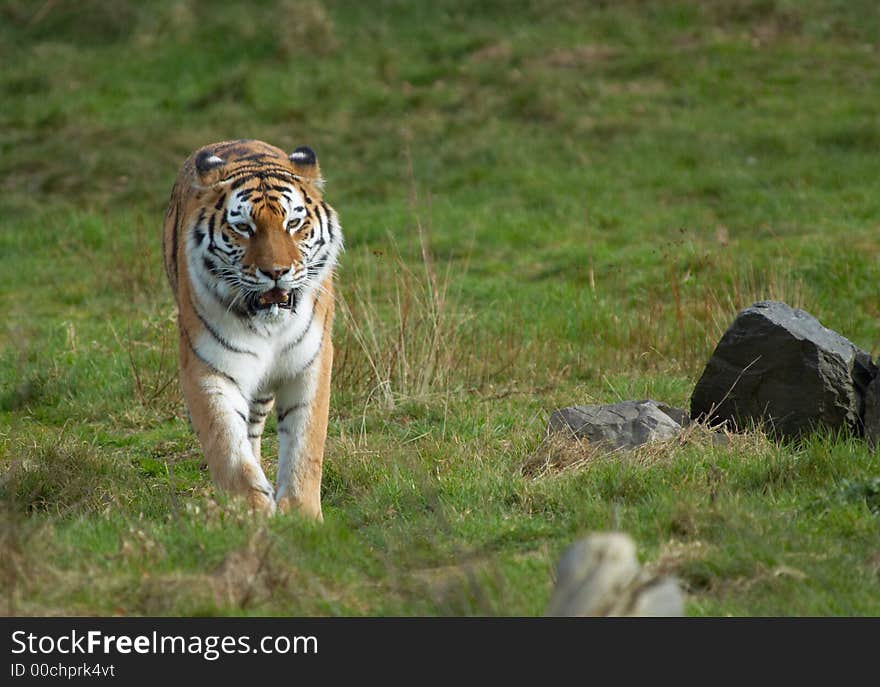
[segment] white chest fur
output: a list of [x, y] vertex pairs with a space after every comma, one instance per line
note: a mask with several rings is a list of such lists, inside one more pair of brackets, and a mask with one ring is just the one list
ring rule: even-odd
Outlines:
[[193, 305], [203, 325], [202, 330], [192, 343], [197, 355], [217, 370], [233, 380], [247, 400], [272, 393], [285, 382], [294, 380], [310, 366], [319, 352], [325, 324], [315, 310], [315, 293], [304, 294], [294, 312], [283, 310], [274, 317], [256, 317], [247, 319], [227, 310], [208, 293], [198, 294], [199, 286], [196, 282], [196, 298]]

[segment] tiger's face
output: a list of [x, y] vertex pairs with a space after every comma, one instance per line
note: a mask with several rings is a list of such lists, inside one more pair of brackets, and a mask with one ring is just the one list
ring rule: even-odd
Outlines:
[[205, 283], [227, 308], [241, 315], [263, 319], [277, 319], [294, 310], [304, 294], [318, 287], [334, 265], [341, 246], [341, 235], [336, 214], [322, 199], [319, 178], [296, 173], [318, 167], [311, 149], [297, 149], [290, 157], [291, 166], [287, 170], [280, 160], [268, 154], [255, 161], [253, 154], [235, 164], [215, 155], [201, 163], [210, 172], [219, 167], [218, 179], [210, 186], [215, 192], [199, 211], [190, 254], [197, 259], [191, 261]]
[[222, 213], [215, 254], [225, 267], [219, 276], [227, 281], [243, 304], [254, 314], [264, 310], [277, 317], [279, 310], [294, 308], [297, 294], [307, 286], [310, 278], [308, 266], [317, 264], [316, 216], [307, 212], [305, 194], [293, 185], [275, 185], [276, 194], [260, 193], [259, 189], [237, 189], [230, 194]]

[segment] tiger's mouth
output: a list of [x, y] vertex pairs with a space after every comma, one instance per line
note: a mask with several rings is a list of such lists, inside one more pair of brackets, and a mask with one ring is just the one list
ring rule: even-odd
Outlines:
[[276, 287], [262, 293], [252, 295], [249, 300], [249, 305], [253, 311], [260, 311], [269, 309], [275, 306], [281, 309], [285, 309], [292, 310], [295, 304], [296, 299], [294, 291], [286, 290]]

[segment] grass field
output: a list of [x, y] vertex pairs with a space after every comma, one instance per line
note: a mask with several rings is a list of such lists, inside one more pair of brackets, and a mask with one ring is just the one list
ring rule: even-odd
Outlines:
[[[0, 175], [0, 613], [23, 615], [539, 615], [547, 605], [557, 557], [572, 540], [590, 531], [621, 529], [635, 537], [642, 561], [681, 578], [690, 615], [880, 615], [880, 459], [858, 439], [824, 434], [781, 446], [754, 432], [717, 446], [701, 434], [625, 457], [587, 457], [568, 466], [543, 458], [546, 420], [556, 406], [652, 397], [684, 408], [707, 357], [739, 308], [768, 296], [802, 307], [874, 355], [880, 348], [880, 98], [880, 7], [872, 0], [672, 0], [600, 2], [553, 0], [208, 3], [200, 0], [36, 2], [0, 2]], [[304, 143], [316, 149], [348, 242], [338, 273], [337, 353], [323, 491], [325, 523], [319, 527], [287, 515], [259, 521], [213, 492], [177, 386], [175, 311], [159, 256], [162, 215], [178, 166], [190, 151], [210, 141], [257, 137], [291, 150]], [[277, 443], [270, 423], [263, 458], [271, 477]]]

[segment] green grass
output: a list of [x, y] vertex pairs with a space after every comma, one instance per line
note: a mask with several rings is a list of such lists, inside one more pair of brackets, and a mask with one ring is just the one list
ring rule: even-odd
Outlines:
[[[873, 1], [777, 0], [576, 2], [563, 0], [402, 2], [284, 1], [236, 5], [199, 1], [49, 3], [8, 0], [0, 6], [0, 420], [0, 609], [10, 614], [538, 615], [545, 609], [558, 556], [577, 536], [618, 528], [634, 536], [642, 560], [683, 580], [689, 615], [880, 615], [880, 460], [861, 440], [823, 435], [785, 446], [753, 433], [721, 446], [698, 436], [623, 459], [598, 458], [532, 474], [550, 411], [562, 405], [653, 397], [685, 408], [705, 360], [738, 309], [768, 296], [805, 308], [868, 351], [880, 350], [877, 260], [880, 255], [880, 100], [880, 12]], [[258, 521], [213, 491], [177, 387], [174, 305], [160, 265], [161, 216], [179, 164], [192, 149], [212, 141], [245, 136], [316, 149], [348, 242], [338, 273], [337, 355], [323, 493], [325, 522], [321, 527], [287, 516]], [[277, 442], [270, 422], [264, 453], [270, 474]]]

